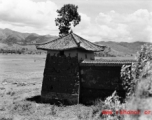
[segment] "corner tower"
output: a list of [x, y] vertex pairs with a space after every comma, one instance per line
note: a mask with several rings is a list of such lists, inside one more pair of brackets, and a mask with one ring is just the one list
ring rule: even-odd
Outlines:
[[37, 46], [37, 49], [46, 50], [47, 54], [45, 66], [43, 77], [43, 80], [41, 94], [42, 101], [47, 102], [55, 101], [60, 100], [64, 102], [68, 102], [70, 104], [74, 104], [79, 103], [80, 89], [80, 62], [86, 59], [89, 60], [94, 60], [94, 52], [101, 51], [105, 50], [105, 46], [100, 46], [90, 42], [77, 35], [73, 33], [71, 33], [66, 36], [48, 42]]

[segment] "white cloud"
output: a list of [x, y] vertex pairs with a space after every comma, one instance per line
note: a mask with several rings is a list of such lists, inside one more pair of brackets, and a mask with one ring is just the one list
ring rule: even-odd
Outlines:
[[57, 27], [55, 25], [55, 20], [54, 22], [56, 15], [57, 17], [56, 9], [57, 11], [57, 5], [54, 3], [50, 1], [39, 2], [35, 2], [31, 0], [0, 0], [0, 22], [7, 26], [8, 23], [10, 27], [11, 26], [15, 26], [16, 30], [18, 30], [22, 29], [27, 30], [26, 28], [30, 28], [28, 29], [30, 32], [31, 28], [34, 30], [39, 29], [39, 33], [41, 34], [41, 31], [44, 32], [46, 28], [47, 29], [49, 30], [53, 29], [56, 29], [57, 31]]
[[[83, 28], [79, 31], [77, 32], [83, 34], [92, 41], [100, 41], [102, 40], [107, 41], [109, 40], [114, 41], [119, 41], [117, 42], [124, 41], [132, 42], [135, 41], [145, 41], [152, 42], [152, 13], [145, 9], [140, 9], [131, 14], [121, 14], [114, 12], [116, 11], [111, 11], [108, 13], [98, 13], [100, 14], [96, 17], [94, 22], [89, 22], [87, 26], [88, 26], [87, 29]], [[96, 40], [94, 39], [95, 37], [96, 39]]]
[[[83, 37], [92, 41], [99, 41], [103, 40], [106, 41], [110, 40], [115, 41], [126, 41], [130, 42], [135, 41], [152, 41], [152, 12], [151, 12], [146, 9], [140, 9], [130, 14], [128, 13], [124, 14], [116, 12], [113, 10], [107, 13], [100, 12], [96, 17], [95, 19], [94, 19], [86, 14], [80, 12], [81, 17], [81, 21], [80, 22], [76, 27], [72, 28], [74, 32], [75, 32]], [[56, 9], [57, 11], [58, 7], [55, 3], [50, 0], [41, 0], [37, 1], [31, 0], [0, 0], [0, 28], [9, 28], [17, 31], [24, 32], [34, 32], [40, 34], [58, 34], [58, 28], [55, 24], [55, 19], [57, 16]]]

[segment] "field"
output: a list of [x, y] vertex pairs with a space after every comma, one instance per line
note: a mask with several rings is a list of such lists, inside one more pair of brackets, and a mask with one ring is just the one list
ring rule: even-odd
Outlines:
[[80, 105], [66, 106], [59, 106], [47, 104], [40, 103], [39, 99], [40, 97], [41, 88], [42, 84], [43, 73], [45, 62], [46, 55], [45, 54], [41, 55], [17, 55], [13, 54], [3, 55], [1, 53], [0, 58], [0, 120], [71, 120], [88, 119], [94, 117], [98, 118], [100, 114], [97, 115], [93, 114], [94, 108], [94, 106], [87, 107], [87, 106]]
[[[63, 105], [45, 104], [41, 102], [40, 98], [42, 82], [46, 55], [45, 54], [37, 55], [25, 55], [11, 54], [5, 55], [0, 54], [0, 120], [128, 120], [132, 119], [147, 120], [151, 119], [151, 115], [140, 114], [138, 115], [125, 115], [117, 114], [113, 113], [112, 115], [102, 115], [102, 111], [106, 110], [110, 110], [114, 111], [123, 109], [134, 110], [141, 110], [141, 112], [145, 110], [151, 110], [151, 106], [148, 104], [152, 101], [152, 97], [145, 98], [139, 96], [144, 96], [142, 91], [148, 91], [147, 83], [149, 86], [149, 81], [151, 81], [151, 77], [144, 82], [141, 82], [138, 89], [136, 98], [134, 97], [122, 104], [118, 99], [118, 96], [113, 95], [109, 97], [104, 101], [99, 100], [95, 101], [94, 105], [87, 106], [80, 104], [68, 106]], [[151, 94], [151, 88], [150, 91]]]

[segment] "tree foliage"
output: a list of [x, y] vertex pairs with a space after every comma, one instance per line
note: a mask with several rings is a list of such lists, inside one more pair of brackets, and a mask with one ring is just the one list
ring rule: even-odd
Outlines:
[[137, 62], [131, 65], [123, 66], [121, 72], [121, 76], [123, 80], [123, 84], [126, 91], [127, 91], [128, 95], [130, 95], [134, 94], [136, 89], [137, 89], [138, 83], [139, 82], [142, 80], [146, 79], [148, 77], [152, 74], [152, 45], [145, 45], [147, 44], [143, 45], [141, 49], [137, 54]]
[[79, 7], [72, 4], [68, 4], [64, 5], [60, 10], [57, 10], [58, 16], [55, 20], [56, 26], [59, 26], [59, 32], [60, 30], [59, 35], [60, 37], [64, 36], [68, 34], [71, 28], [71, 25], [75, 26], [74, 27], [81, 21], [81, 17], [78, 12], [77, 10], [78, 8]]

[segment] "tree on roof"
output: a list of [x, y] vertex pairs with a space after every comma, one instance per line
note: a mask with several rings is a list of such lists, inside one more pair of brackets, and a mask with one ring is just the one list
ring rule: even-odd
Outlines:
[[77, 10], [78, 8], [78, 6], [71, 4], [67, 4], [65, 5], [59, 10], [57, 10], [58, 16], [55, 20], [56, 26], [59, 26], [59, 32], [60, 30], [59, 35], [61, 37], [62, 37], [66, 35], [70, 32], [71, 28], [71, 25], [75, 27], [81, 20], [81, 16], [79, 14]]

